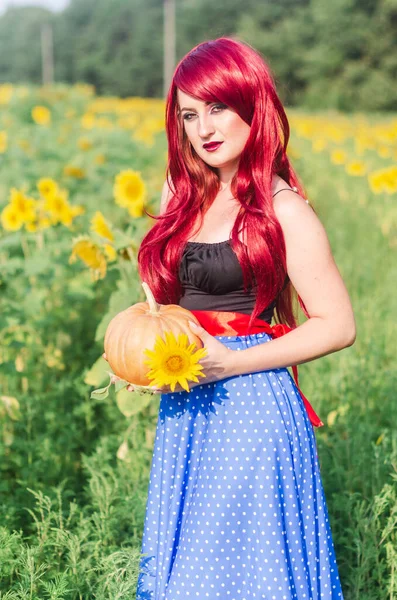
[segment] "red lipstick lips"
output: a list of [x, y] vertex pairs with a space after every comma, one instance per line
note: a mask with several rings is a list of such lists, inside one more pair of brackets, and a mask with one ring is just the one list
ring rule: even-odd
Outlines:
[[203, 145], [203, 148], [207, 150], [208, 151], [212, 151], [217, 149], [223, 142], [210, 142], [212, 143], [207, 143]]

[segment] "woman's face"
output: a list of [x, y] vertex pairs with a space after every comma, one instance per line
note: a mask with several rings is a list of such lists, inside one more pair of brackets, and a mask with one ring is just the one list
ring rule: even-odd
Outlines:
[[[234, 110], [224, 104], [217, 102], [208, 103], [194, 98], [178, 89], [177, 94], [181, 122], [188, 138], [197, 154], [209, 165], [215, 168], [229, 170], [230, 168], [237, 169], [239, 158], [249, 136], [250, 126], [244, 121], [239, 116]], [[223, 142], [216, 150], [211, 152], [205, 149], [203, 145], [209, 142]]]

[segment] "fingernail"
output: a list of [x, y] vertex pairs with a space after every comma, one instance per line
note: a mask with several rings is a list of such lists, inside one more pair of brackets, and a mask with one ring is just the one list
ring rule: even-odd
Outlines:
[[196, 323], [193, 322], [189, 320], [189, 325], [192, 326], [192, 327], [197, 329], [197, 327]]

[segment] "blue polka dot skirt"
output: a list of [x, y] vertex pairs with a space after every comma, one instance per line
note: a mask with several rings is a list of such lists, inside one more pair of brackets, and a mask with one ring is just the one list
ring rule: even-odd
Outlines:
[[[282, 368], [235, 376], [215, 382], [198, 384], [188, 392], [166, 393], [161, 395], [151, 468], [136, 598], [142, 600], [343, 600], [317, 453], [315, 436], [300, 394], [288, 369]], [[270, 334], [262, 332], [243, 336], [214, 336], [228, 347], [236, 351], [271, 341]]]

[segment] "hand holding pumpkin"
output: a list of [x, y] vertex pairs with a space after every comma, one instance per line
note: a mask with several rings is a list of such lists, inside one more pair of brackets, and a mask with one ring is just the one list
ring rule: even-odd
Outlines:
[[144, 282], [142, 283], [148, 302], [140, 302], [119, 313], [111, 320], [105, 333], [103, 358], [107, 360], [112, 369], [111, 384], [121, 380], [129, 391], [160, 393], [187, 391], [200, 384], [199, 377], [204, 378], [206, 383], [222, 379], [231, 375], [229, 368], [233, 351], [229, 349], [202, 327], [193, 313], [178, 305], [162, 305], [157, 303], [148, 285]]
[[[205, 378], [205, 383], [212, 382], [226, 378], [232, 375], [231, 368], [232, 350], [228, 348], [213, 336], [206, 331], [202, 326], [198, 325], [193, 321], [189, 321], [189, 326], [193, 333], [201, 339], [207, 352], [204, 358], [200, 360]], [[152, 393], [170, 393], [169, 386], [159, 387], [150, 386], [150, 391], [153, 390]], [[189, 388], [191, 389], [202, 383], [201, 381], [193, 382], [189, 381]], [[176, 383], [174, 392], [187, 391], [180, 385]], [[134, 392], [134, 384], [130, 384], [125, 388], [129, 391]], [[120, 378], [113, 374], [112, 380], [116, 381]], [[107, 361], [106, 353], [103, 353], [103, 358]]]

